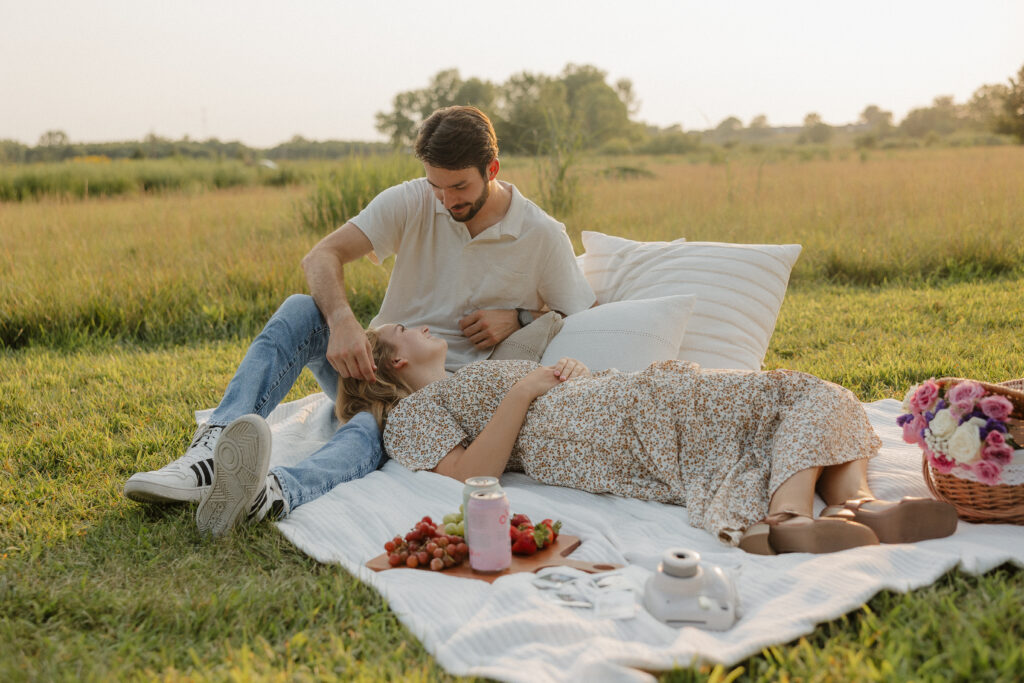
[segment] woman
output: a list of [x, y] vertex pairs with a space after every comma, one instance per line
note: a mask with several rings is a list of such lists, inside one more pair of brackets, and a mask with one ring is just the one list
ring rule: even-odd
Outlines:
[[[783, 370], [764, 372], [703, 370], [694, 364], [677, 361], [660, 362], [639, 373], [608, 371], [592, 375], [581, 362], [566, 358], [549, 368], [527, 361], [479, 361], [448, 377], [444, 369], [446, 343], [423, 329], [389, 324], [367, 332], [378, 371], [378, 384], [346, 378], [339, 393], [338, 411], [341, 418], [369, 409], [383, 426], [387, 454], [410, 469], [426, 469], [461, 480], [474, 475], [500, 476], [503, 471], [521, 471], [544, 483], [686, 506], [690, 523], [750, 552], [828, 552], [880, 542], [910, 542], [949, 535], [956, 529], [956, 512], [950, 505], [929, 499], [875, 500], [867, 484], [867, 460], [881, 445], [856, 398], [846, 389], [802, 373]], [[811, 517], [815, 490], [830, 505], [818, 520]]]

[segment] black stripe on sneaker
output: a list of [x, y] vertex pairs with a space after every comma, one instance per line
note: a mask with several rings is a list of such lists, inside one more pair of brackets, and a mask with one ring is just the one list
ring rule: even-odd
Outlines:
[[208, 486], [212, 484], [213, 465], [213, 461], [211, 457], [210, 459], [200, 461], [197, 463], [203, 473], [203, 481], [198, 485], [203, 486]]
[[267, 497], [267, 489], [265, 485], [260, 491], [249, 511], [248, 516], [251, 517], [258, 513], [265, 502]]
[[202, 472], [199, 468], [195, 462], [190, 467], [196, 477], [196, 486], [200, 488], [203, 484], [203, 477]]
[[276, 521], [282, 517], [284, 510], [284, 500], [278, 499], [272, 503], [268, 512], [266, 518], [272, 521]]

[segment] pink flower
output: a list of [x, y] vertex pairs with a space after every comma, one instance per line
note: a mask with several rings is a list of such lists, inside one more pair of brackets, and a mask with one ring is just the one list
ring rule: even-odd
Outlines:
[[954, 461], [941, 455], [936, 454], [928, 449], [925, 450], [929, 463], [934, 469], [943, 474], [947, 474], [951, 472], [955, 464]]
[[997, 485], [1000, 481], [1001, 467], [990, 461], [982, 461], [973, 466], [973, 471], [980, 482], [990, 485]]
[[948, 390], [946, 398], [952, 403], [957, 403], [969, 401], [973, 402], [981, 398], [985, 395], [985, 390], [979, 383], [972, 381], [965, 381], [957, 384]]
[[1010, 463], [1013, 457], [1013, 449], [1005, 443], [994, 444], [988, 444], [983, 448], [982, 455], [984, 461], [988, 461], [1001, 467]]
[[924, 440], [922, 436], [922, 430], [927, 424], [924, 418], [919, 414], [915, 414], [912, 420], [903, 425], [903, 439], [906, 443], [924, 446]]
[[992, 431], [988, 433], [985, 441], [987, 445], [1002, 445], [1006, 443], [1004, 435], [1000, 432], [996, 431]]
[[992, 395], [981, 399], [979, 405], [982, 411], [987, 417], [1001, 421], [1006, 421], [1010, 415], [1013, 409], [1013, 404], [1006, 397], [998, 395]]
[[912, 411], [916, 416], [932, 409], [938, 397], [939, 388], [937, 383], [932, 378], [919, 385], [916, 391], [910, 400]]
[[973, 411], [976, 402], [972, 399], [965, 399], [967, 400], [962, 400], [952, 403], [950, 409], [959, 418], [961, 418]]

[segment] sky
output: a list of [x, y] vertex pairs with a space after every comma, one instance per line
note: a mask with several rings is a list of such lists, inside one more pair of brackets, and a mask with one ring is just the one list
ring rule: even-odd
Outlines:
[[854, 122], [867, 105], [876, 104], [901, 120], [910, 109], [929, 105], [935, 96], [950, 95], [964, 103], [981, 84], [1004, 83], [1024, 65], [1024, 0], [759, 1], [561, 0], [468, 3], [395, 0], [232, 0], [83, 0], [0, 0], [0, 138], [35, 144], [47, 130], [64, 130], [73, 142], [137, 140], [151, 133], [171, 138], [238, 140], [253, 147], [271, 147], [298, 134], [308, 139], [384, 140], [375, 129], [375, 113], [389, 110], [395, 93], [425, 87], [436, 72], [456, 67], [463, 78], [478, 77], [499, 83], [522, 71], [557, 75], [569, 63], [593, 65], [609, 73], [609, 83], [630, 78], [641, 105], [635, 119], [662, 127], [680, 123], [686, 130], [710, 128], [732, 115], [746, 123], [763, 113], [771, 125], [799, 125], [809, 111], [833, 125]]

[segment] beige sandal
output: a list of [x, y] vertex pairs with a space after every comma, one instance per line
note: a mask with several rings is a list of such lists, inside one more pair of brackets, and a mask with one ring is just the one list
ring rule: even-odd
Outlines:
[[791, 511], [783, 511], [769, 515], [746, 530], [739, 542], [739, 547], [745, 551], [754, 554], [769, 555], [792, 552], [828, 553], [866, 545], [874, 545], [879, 543], [875, 533], [865, 525], [842, 518], [814, 519], [808, 524], [786, 525], [782, 523], [797, 517], [810, 517], [804, 514]]
[[851, 520], [871, 528], [882, 543], [909, 543], [952, 535], [956, 529], [958, 519], [956, 509], [950, 504], [930, 498], [905, 497], [898, 502], [890, 502], [867, 498], [847, 501], [843, 504], [826, 507], [822, 512], [822, 516]]

